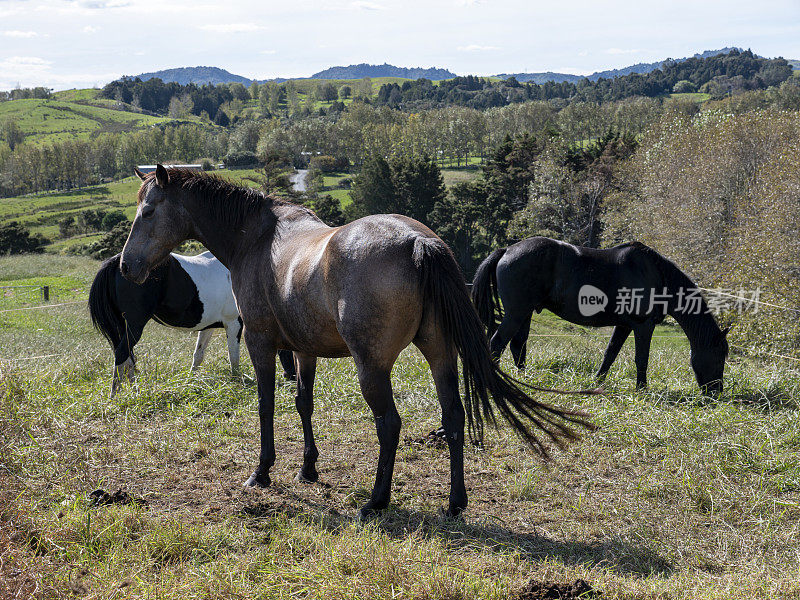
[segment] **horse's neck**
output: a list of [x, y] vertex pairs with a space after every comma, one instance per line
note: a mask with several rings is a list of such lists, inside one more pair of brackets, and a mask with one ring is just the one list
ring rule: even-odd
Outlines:
[[190, 215], [195, 229], [195, 237], [226, 267], [231, 270], [232, 264], [236, 262], [257, 239], [262, 237], [265, 232], [270, 221], [267, 207], [249, 211], [240, 218], [220, 219], [215, 215], [215, 211], [206, 203], [190, 200], [183, 203]]
[[698, 347], [711, 345], [715, 339], [721, 332], [714, 318], [708, 311], [708, 307], [704, 300], [700, 305], [700, 312], [697, 313], [684, 310], [675, 310], [675, 306], [668, 313], [676, 320], [683, 330], [689, 340], [691, 347]]

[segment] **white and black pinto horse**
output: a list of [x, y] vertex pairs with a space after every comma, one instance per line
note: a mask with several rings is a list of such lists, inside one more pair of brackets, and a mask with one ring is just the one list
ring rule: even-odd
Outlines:
[[[151, 318], [162, 325], [199, 332], [191, 366], [192, 372], [200, 365], [213, 332], [217, 327], [225, 329], [232, 373], [237, 374], [239, 369], [240, 343], [243, 326], [231, 288], [230, 274], [227, 268], [208, 251], [197, 256], [185, 256], [172, 254], [156, 268], [146, 282], [140, 285], [129, 281], [122, 276], [119, 266], [120, 254], [105, 261], [94, 279], [89, 296], [89, 309], [93, 324], [109, 341], [114, 351], [115, 364], [113, 372], [111, 396], [118, 390], [121, 376], [132, 381], [135, 369], [134, 347], [141, 337], [145, 325]], [[280, 357], [287, 378], [294, 376], [294, 365], [291, 353], [285, 352]]]

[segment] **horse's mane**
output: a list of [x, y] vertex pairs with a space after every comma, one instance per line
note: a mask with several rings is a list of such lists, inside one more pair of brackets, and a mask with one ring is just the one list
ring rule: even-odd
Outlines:
[[[294, 207], [316, 217], [312, 211], [296, 203], [273, 196], [253, 188], [233, 183], [215, 174], [192, 170], [168, 168], [169, 182], [168, 188], [177, 189], [190, 194], [212, 210], [214, 218], [224, 222], [241, 222], [258, 210], [265, 207], [287, 206]], [[143, 201], [147, 185], [142, 185], [138, 194], [137, 205]], [[145, 184], [151, 183], [155, 178], [155, 172], [147, 174], [144, 180]]]

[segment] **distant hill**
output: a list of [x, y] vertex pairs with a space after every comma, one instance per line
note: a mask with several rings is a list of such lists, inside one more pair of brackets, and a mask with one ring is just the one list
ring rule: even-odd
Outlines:
[[787, 60], [787, 61], [793, 69], [793, 70], [797, 71], [800, 70], [800, 60], [796, 60], [792, 59], [793, 60]]
[[241, 83], [249, 87], [253, 80], [245, 77], [233, 74], [223, 69], [215, 67], [198, 66], [196, 67], [184, 67], [169, 69], [137, 75], [129, 78], [138, 78], [144, 81], [154, 78], [158, 78], [167, 83], [173, 82], [183, 85], [194, 83], [199, 85], [208, 84], [216, 85], [222, 83]]
[[[520, 82], [530, 82], [540, 84], [550, 81], [576, 83], [585, 77], [571, 74], [548, 72], [542, 73], [529, 73], [499, 74], [495, 76], [504, 79], [514, 77]], [[627, 67], [596, 72], [586, 76], [590, 81], [596, 81], [601, 78], [609, 79], [634, 73], [645, 74], [660, 68], [667, 61], [658, 61], [651, 63], [638, 63]], [[734, 47], [721, 48], [723, 49], [705, 51], [694, 55], [693, 58], [707, 58], [721, 54], [726, 54], [733, 50], [742, 50]], [[692, 56], [673, 60], [677, 62], [683, 62]]]
[[441, 80], [453, 78], [457, 75], [448, 70], [436, 68], [411, 68], [397, 67], [389, 64], [373, 65], [362, 63], [357, 65], [337, 66], [326, 69], [311, 76], [312, 79], [360, 79], [366, 77], [374, 78], [381, 77], [397, 77], [415, 80], [421, 78], [432, 80]]

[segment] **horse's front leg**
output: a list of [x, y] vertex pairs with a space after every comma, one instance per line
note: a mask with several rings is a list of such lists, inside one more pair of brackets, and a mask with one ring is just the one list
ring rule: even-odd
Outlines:
[[206, 329], [199, 332], [198, 335], [195, 350], [193, 354], [193, 359], [191, 367], [192, 372], [196, 371], [203, 361], [206, 349], [213, 334], [213, 329]]
[[599, 380], [603, 381], [611, 367], [632, 330], [630, 327], [623, 325], [617, 325], [614, 329], [610, 340], [606, 349], [602, 363], [596, 375]]
[[242, 319], [238, 318], [228, 322], [225, 326], [229, 359], [232, 375], [237, 376], [240, 372], [240, 341], [243, 329]]
[[297, 384], [296, 407], [301, 419], [304, 438], [304, 444], [303, 465], [297, 477], [298, 481], [316, 482], [319, 477], [315, 467], [319, 454], [315, 443], [311, 419], [314, 407], [313, 400], [313, 390], [317, 359], [311, 356], [296, 354], [297, 362]]
[[651, 341], [655, 325], [652, 323], [646, 323], [639, 326], [634, 329], [635, 348], [635, 361], [637, 372], [637, 389], [643, 389], [647, 387], [647, 369], [648, 365]]
[[248, 330], [245, 334], [245, 339], [254, 368], [257, 381], [259, 418], [261, 439], [260, 446], [259, 465], [244, 485], [248, 487], [265, 487], [270, 484], [269, 471], [275, 462], [274, 425], [275, 379], [276, 367], [276, 350], [273, 341], [262, 333]]

